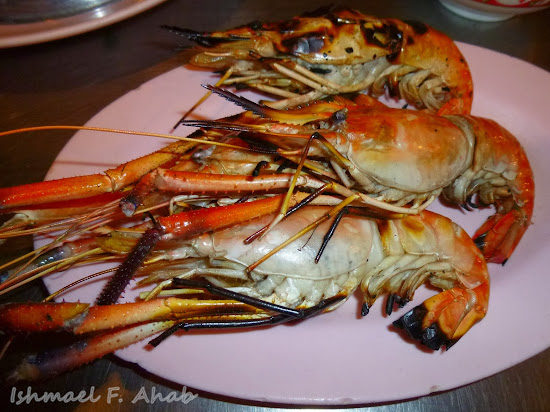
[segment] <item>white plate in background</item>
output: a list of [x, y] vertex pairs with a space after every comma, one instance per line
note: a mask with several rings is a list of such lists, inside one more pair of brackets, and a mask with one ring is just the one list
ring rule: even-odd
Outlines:
[[29, 23], [7, 24], [0, 24], [0, 48], [4, 48], [36, 44], [68, 37], [87, 32], [121, 21], [145, 11], [167, 0], [120, 0], [79, 14], [66, 17], [50, 19]]

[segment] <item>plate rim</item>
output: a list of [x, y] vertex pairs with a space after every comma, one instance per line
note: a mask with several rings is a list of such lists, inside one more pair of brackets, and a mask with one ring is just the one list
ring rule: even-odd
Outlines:
[[[98, 29], [137, 15], [168, 0], [120, 0], [115, 3], [110, 3], [76, 15], [70, 16], [38, 22], [15, 24], [0, 24], [0, 48], [7, 48], [25, 46], [44, 43], [55, 40], [66, 38]], [[107, 11], [107, 14], [101, 15]]]

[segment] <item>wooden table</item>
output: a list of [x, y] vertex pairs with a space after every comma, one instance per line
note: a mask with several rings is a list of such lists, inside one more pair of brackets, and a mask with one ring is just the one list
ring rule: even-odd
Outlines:
[[[258, 19], [271, 20], [284, 19], [321, 6], [316, 1], [280, 0], [275, 4], [267, 1], [203, 0], [199, 2], [171, 0], [132, 18], [92, 32], [43, 44], [0, 50], [0, 131], [33, 125], [64, 124], [82, 124], [111, 102], [143, 83], [182, 64], [182, 57], [174, 50], [178, 41], [158, 27], [162, 24], [177, 25], [202, 30], [224, 29]], [[347, 5], [373, 15], [423, 21], [445, 32], [458, 41], [473, 44], [514, 56], [550, 71], [550, 10], [523, 16], [497, 23], [484, 23], [467, 20], [452, 14], [435, 1], [414, 2], [403, 0], [385, 2], [365, 0], [359, 1], [349, 0]], [[504, 411], [527, 410], [550, 410], [550, 348], [531, 359], [491, 377], [454, 390], [396, 403], [377, 405], [353, 405], [361, 410], [387, 411], [492, 410]], [[133, 397], [143, 388], [167, 394], [182, 388], [122, 362], [112, 355], [88, 366], [39, 384], [31, 385], [34, 392], [79, 390], [94, 387], [98, 395], [111, 387], [120, 387], [128, 397]], [[0, 187], [40, 181], [72, 132], [44, 132], [39, 138], [32, 135], [21, 135], [3, 139], [0, 155]], [[187, 404], [105, 404], [56, 403], [55, 410], [85, 409], [91, 407], [128, 410], [257, 411], [269, 407], [280, 408], [292, 405], [269, 405], [226, 398], [189, 388], [198, 398]], [[38, 300], [46, 296], [42, 285], [34, 284], [9, 295], [1, 300]], [[31, 249], [31, 239], [20, 239], [8, 242], [2, 249], [2, 261]], [[12, 410], [43, 409], [49, 405], [37, 403], [15, 407], [10, 401], [11, 387], [2, 388], [0, 403]], [[27, 385], [20, 385], [17, 390], [27, 390]]]

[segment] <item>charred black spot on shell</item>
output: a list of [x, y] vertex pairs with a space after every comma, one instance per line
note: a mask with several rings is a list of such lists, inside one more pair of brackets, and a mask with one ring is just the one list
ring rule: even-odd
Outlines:
[[264, 24], [264, 23], [258, 20], [255, 20], [245, 25], [244, 27], [246, 27], [252, 30], [253, 31], [260, 31], [265, 29]]
[[382, 24], [374, 26], [371, 24], [365, 24], [361, 24], [361, 29], [366, 42], [367, 43], [383, 48], [388, 52], [387, 58], [390, 60], [396, 59], [402, 50], [403, 34], [394, 24]]
[[318, 74], [328, 74], [332, 72], [332, 70], [328, 68], [318, 67], [319, 66], [315, 66], [308, 69], [312, 72]]
[[345, 49], [346, 53], [350, 54], [353, 53], [354, 49], [352, 47], [348, 47]]
[[450, 339], [441, 329], [437, 323], [434, 323], [427, 328], [423, 328], [422, 325], [424, 319], [428, 313], [428, 311], [423, 305], [419, 305], [408, 312], [400, 318], [393, 322], [394, 326], [400, 329], [404, 329], [411, 338], [420, 342], [430, 349], [437, 350], [444, 346], [448, 349], [458, 340], [455, 339]]
[[339, 110], [332, 114], [331, 119], [332, 117], [333, 122], [338, 123], [340, 123], [346, 120], [347, 118], [348, 111], [345, 107], [344, 109]]
[[421, 304], [411, 310], [405, 314], [400, 318], [393, 322], [393, 325], [398, 328], [403, 329], [408, 333], [411, 338], [421, 341], [422, 339], [422, 321], [428, 312]]
[[386, 44], [383, 43], [374, 35], [378, 32], [371, 28], [367, 28], [363, 26], [362, 25], [362, 30], [365, 37], [368, 43], [373, 44], [377, 46], [385, 48]]
[[382, 236], [386, 233], [391, 230], [389, 227], [389, 222], [385, 220], [380, 220], [376, 222], [380, 233]]
[[433, 350], [439, 350], [443, 346], [449, 346], [449, 340], [437, 324], [433, 324], [424, 330], [422, 338], [422, 343], [429, 348]]
[[388, 56], [386, 56], [389, 61], [394, 60], [398, 58], [402, 50], [403, 42], [403, 34], [397, 27], [393, 25], [389, 25], [388, 33], [390, 40], [390, 52]]
[[484, 233], [474, 239], [474, 242], [477, 247], [482, 251], [486, 245], [486, 240], [487, 233]]
[[404, 20], [405, 23], [412, 27], [415, 33], [420, 35], [424, 34], [429, 30], [428, 26], [424, 23], [418, 21], [412, 20]]

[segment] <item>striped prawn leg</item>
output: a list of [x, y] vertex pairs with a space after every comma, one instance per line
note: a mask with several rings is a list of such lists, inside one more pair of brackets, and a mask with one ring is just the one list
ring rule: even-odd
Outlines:
[[102, 306], [93, 306], [83, 303], [45, 303], [7, 304], [0, 307], [0, 330], [14, 334], [65, 331], [77, 336], [72, 344], [38, 354], [32, 354], [25, 357], [9, 375], [7, 380], [14, 382], [25, 380], [42, 380], [70, 370], [159, 333], [183, 321], [195, 322], [214, 313], [222, 320], [234, 320], [244, 317], [248, 319], [252, 318], [260, 320], [270, 316], [264, 311], [237, 301], [214, 299], [203, 300], [191, 299], [167, 298], [148, 301]]

